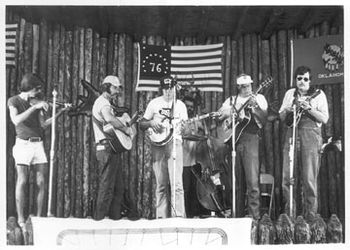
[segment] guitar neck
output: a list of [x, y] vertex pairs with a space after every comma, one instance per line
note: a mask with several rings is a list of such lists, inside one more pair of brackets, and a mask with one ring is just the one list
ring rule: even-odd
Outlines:
[[[247, 106], [249, 102], [251, 97], [249, 97], [244, 103], [237, 111], [237, 115], [238, 114]], [[257, 95], [261, 90], [262, 88], [262, 86], [258, 86], [260, 87], [255, 91], [253, 95]]]
[[218, 115], [218, 112], [213, 112], [206, 114], [202, 115], [189, 119], [184, 122], [189, 123], [196, 121], [197, 121], [210, 117], [217, 115]]
[[135, 112], [131, 119], [127, 124], [128, 126], [132, 126], [136, 121], [137, 123], [137, 119], [138, 121], [140, 114], [139, 116], [139, 111], [138, 111], [136, 112]]

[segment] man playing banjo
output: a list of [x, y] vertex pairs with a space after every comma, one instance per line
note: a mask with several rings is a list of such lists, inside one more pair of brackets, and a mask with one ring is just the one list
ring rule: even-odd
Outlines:
[[[167, 76], [160, 79], [160, 87], [162, 91], [162, 95], [151, 100], [147, 107], [142, 120], [140, 122], [140, 128], [144, 130], [148, 129], [154, 136], [165, 134], [165, 141], [160, 141], [156, 144], [151, 141], [152, 163], [156, 181], [156, 218], [165, 218], [170, 217], [169, 210], [169, 201], [171, 201], [171, 217], [185, 217], [184, 197], [183, 182], [182, 178], [183, 170], [183, 152], [181, 132], [182, 128], [181, 121], [188, 120], [187, 109], [184, 103], [180, 100], [176, 100], [176, 104], [174, 105], [175, 86], [176, 82], [173, 77]], [[176, 152], [173, 152], [174, 139], [176, 142]], [[167, 192], [169, 182], [171, 187], [171, 192]], [[176, 161], [174, 165], [174, 160]]]

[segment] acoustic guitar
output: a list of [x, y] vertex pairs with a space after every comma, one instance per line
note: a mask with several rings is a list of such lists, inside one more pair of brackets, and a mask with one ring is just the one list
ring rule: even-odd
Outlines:
[[124, 132], [118, 129], [116, 129], [110, 124], [105, 124], [103, 127], [103, 131], [111, 138], [113, 139], [109, 140], [110, 145], [114, 151], [120, 153], [131, 150], [133, 142], [133, 140], [136, 135], [136, 127], [132, 125], [134, 125], [134, 123], [138, 122], [142, 116], [143, 115], [143, 111], [136, 111], [130, 119], [130, 116], [126, 113], [125, 113], [120, 117], [117, 118], [126, 126], [130, 127], [131, 131], [130, 135], [125, 134]]
[[[239, 109], [236, 110], [235, 107], [233, 114], [235, 122], [234, 126], [233, 127], [232, 117], [228, 117], [227, 119], [223, 120], [221, 126], [218, 127], [218, 137], [223, 139], [226, 144], [231, 139], [232, 135], [232, 130], [234, 127], [235, 131], [235, 142], [236, 144], [244, 130], [252, 119], [251, 114], [250, 112], [245, 112], [244, 109], [247, 108], [250, 100], [250, 98], [248, 98]], [[256, 96], [258, 94], [265, 88], [269, 87], [274, 79], [271, 77], [267, 77], [260, 85], [258, 89], [256, 90], [252, 96]], [[243, 109], [245, 115], [241, 116], [239, 115]]]

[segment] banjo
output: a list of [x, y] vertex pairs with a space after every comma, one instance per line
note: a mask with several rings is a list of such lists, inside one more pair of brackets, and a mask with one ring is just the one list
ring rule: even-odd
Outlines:
[[[146, 130], [146, 137], [150, 144], [154, 146], [163, 146], [167, 144], [171, 141], [172, 141], [174, 130], [174, 126], [170, 121], [170, 119], [165, 118], [162, 122], [162, 126], [163, 126], [162, 130], [159, 132], [154, 131], [151, 127]], [[177, 128], [185, 125], [192, 122], [201, 120], [209, 117], [213, 117], [218, 115], [218, 112], [212, 112], [210, 113], [205, 114], [186, 120], [181, 120], [177, 122], [176, 121], [175, 127]]]

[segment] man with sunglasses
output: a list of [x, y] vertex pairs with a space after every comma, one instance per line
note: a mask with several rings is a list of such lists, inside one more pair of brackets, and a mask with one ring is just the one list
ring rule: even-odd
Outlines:
[[238, 95], [227, 98], [219, 110], [219, 120], [230, 119], [232, 111], [239, 110], [248, 100], [248, 105], [239, 114], [235, 114], [238, 120], [244, 120], [247, 114], [250, 114], [251, 119], [250, 119], [236, 144], [236, 168], [240, 168], [243, 169], [245, 177], [247, 192], [247, 197], [248, 215], [256, 219], [260, 219], [260, 202], [259, 173], [259, 151], [260, 131], [265, 123], [267, 118], [267, 111], [268, 105], [264, 96], [260, 94], [253, 95], [252, 88], [252, 80], [250, 75], [242, 74], [238, 76], [236, 81], [238, 90]]
[[15, 191], [18, 222], [24, 233], [25, 231], [25, 211], [27, 195], [26, 193], [30, 171], [35, 171], [37, 189], [36, 208], [36, 216], [44, 216], [44, 198], [47, 191], [47, 177], [48, 171], [46, 154], [44, 149], [43, 138], [43, 128], [46, 128], [51, 122], [51, 118], [44, 121], [44, 111], [48, 111], [49, 105], [46, 101], [39, 101], [33, 104], [29, 101], [41, 93], [43, 82], [37, 74], [28, 73], [23, 76], [20, 85], [20, 94], [14, 96], [8, 99], [8, 103], [10, 118], [15, 126], [16, 134], [16, 141], [13, 150], [13, 156], [15, 160], [17, 177]]
[[92, 110], [93, 127], [96, 146], [96, 156], [98, 164], [98, 190], [93, 218], [96, 220], [102, 220], [107, 216], [111, 219], [116, 220], [121, 219], [122, 200], [124, 191], [122, 166], [120, 163], [120, 154], [114, 152], [109, 143], [110, 138], [103, 130], [103, 125], [107, 123], [112, 125], [116, 129], [120, 130], [127, 134], [130, 134], [131, 128], [123, 124], [114, 114], [113, 108], [111, 103], [113, 99], [122, 94], [122, 84], [117, 76], [110, 75], [105, 77], [100, 86], [101, 95], [95, 100]]
[[[294, 77], [296, 83], [296, 87], [289, 89], [285, 94], [281, 107], [279, 111], [281, 120], [285, 121], [287, 117], [293, 110], [294, 105], [297, 110], [299, 109], [304, 112], [296, 126], [296, 150], [294, 156], [298, 152], [301, 162], [292, 167], [300, 167], [301, 171], [303, 199], [303, 215], [308, 215], [310, 212], [316, 214], [318, 209], [317, 198], [317, 180], [320, 164], [320, 152], [322, 144], [322, 140], [321, 125], [327, 123], [329, 117], [327, 100], [326, 96], [322, 90], [317, 90], [320, 92], [313, 98], [309, 99], [316, 91], [315, 87], [311, 85], [311, 68], [304, 66], [300, 66], [295, 70]], [[290, 208], [290, 203], [289, 196], [290, 192], [289, 187], [295, 181], [290, 179], [290, 156], [289, 151], [291, 144], [290, 142], [293, 134], [293, 126], [287, 128], [283, 150], [283, 178], [282, 182], [283, 196], [282, 212], [287, 212]]]
[[[151, 145], [153, 171], [156, 179], [156, 218], [170, 218], [169, 209], [172, 217], [185, 217], [184, 197], [183, 182], [182, 178], [183, 172], [183, 161], [182, 130], [181, 121], [188, 119], [187, 109], [185, 105], [182, 101], [177, 99], [175, 105], [173, 100], [176, 89], [176, 82], [174, 78], [170, 76], [166, 76], [159, 80], [162, 95], [153, 99], [148, 104], [142, 120], [140, 122], [140, 128], [143, 130], [150, 128], [156, 133], [162, 133], [165, 128], [165, 123], [170, 121], [173, 125], [174, 130], [172, 140], [164, 145]], [[173, 140], [176, 140], [176, 165], [174, 170], [173, 153]], [[169, 182], [171, 192], [168, 191]]]

